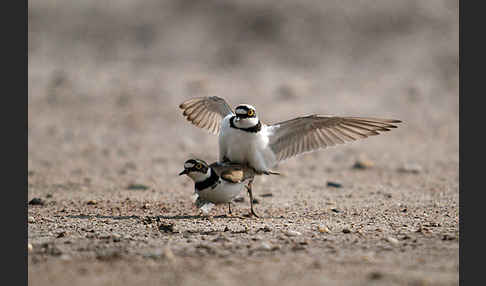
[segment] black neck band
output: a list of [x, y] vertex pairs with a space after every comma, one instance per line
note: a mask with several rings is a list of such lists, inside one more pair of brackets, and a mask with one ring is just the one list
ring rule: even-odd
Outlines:
[[211, 176], [204, 180], [205, 181], [195, 183], [195, 188], [200, 191], [201, 190], [206, 189], [206, 188], [215, 186], [219, 181], [219, 176], [211, 169], [210, 168], [210, 172]]
[[258, 123], [255, 126], [247, 128], [241, 128], [237, 127], [234, 123], [234, 118], [235, 120], [236, 116], [234, 116], [230, 118], [230, 127], [241, 130], [248, 132], [258, 133], [261, 129], [261, 123], [259, 119]]

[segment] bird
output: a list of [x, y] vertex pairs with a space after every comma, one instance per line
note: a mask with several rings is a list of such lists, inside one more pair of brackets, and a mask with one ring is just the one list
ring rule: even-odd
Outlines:
[[236, 106], [234, 112], [224, 99], [216, 96], [190, 98], [180, 104], [179, 108], [183, 110], [183, 116], [196, 127], [206, 129], [214, 134], [219, 134], [219, 161], [246, 164], [255, 170], [256, 174], [272, 174], [272, 169], [279, 163], [295, 156], [332, 146], [373, 136], [397, 127], [394, 123], [401, 123], [401, 120], [366, 117], [360, 117], [325, 115], [311, 114], [268, 125], [262, 122], [257, 115], [256, 108], [248, 104], [240, 104]]
[[229, 216], [232, 214], [231, 207], [231, 202], [241, 193], [245, 186], [250, 196], [250, 214], [256, 217], [259, 217], [254, 210], [253, 203], [253, 195], [248, 187], [245, 183], [254, 177], [255, 173], [252, 169], [240, 164], [228, 162], [215, 162], [209, 165], [203, 159], [192, 158], [184, 162], [184, 170], [179, 173], [179, 176], [186, 175], [194, 181], [195, 185], [195, 193], [197, 197], [195, 204], [203, 213], [208, 214], [213, 206], [219, 204], [228, 203]]
[[[219, 154], [218, 162], [231, 162], [246, 165], [254, 170], [256, 175], [280, 174], [271, 170], [281, 162], [298, 155], [377, 135], [397, 127], [396, 122], [401, 124], [402, 120], [365, 117], [325, 115], [314, 114], [302, 116], [272, 124], [265, 124], [259, 119], [255, 107], [249, 104], [238, 104], [233, 111], [225, 99], [217, 96], [207, 96], [188, 99], [179, 105], [183, 116], [191, 123], [197, 127], [205, 129], [214, 134], [218, 134]], [[247, 186], [251, 192], [254, 177], [248, 180]]]

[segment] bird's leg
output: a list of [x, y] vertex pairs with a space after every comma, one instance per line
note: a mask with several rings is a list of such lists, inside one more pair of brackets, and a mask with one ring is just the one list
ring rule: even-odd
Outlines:
[[253, 178], [249, 181], [248, 185], [244, 186], [247, 188], [249, 194], [250, 200], [251, 214], [254, 216], [258, 218], [259, 217], [255, 212], [253, 206], [253, 200], [252, 189], [252, 185], [254, 178]]
[[231, 202], [229, 202], [228, 205], [229, 215], [233, 214], [232, 213], [231, 208]]

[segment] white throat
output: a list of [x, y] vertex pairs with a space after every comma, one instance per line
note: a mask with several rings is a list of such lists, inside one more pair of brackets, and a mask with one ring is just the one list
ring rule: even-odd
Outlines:
[[253, 127], [257, 125], [259, 121], [258, 117], [246, 118], [241, 118], [235, 117], [234, 121], [234, 125], [238, 128], [244, 128], [244, 129]]
[[210, 177], [211, 173], [210, 174], [211, 170], [209, 167], [208, 170], [206, 173], [196, 172], [190, 172], [187, 174], [193, 181], [197, 183], [205, 180]]

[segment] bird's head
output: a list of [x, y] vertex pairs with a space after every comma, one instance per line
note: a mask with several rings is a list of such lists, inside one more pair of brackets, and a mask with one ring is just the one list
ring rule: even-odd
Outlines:
[[257, 118], [256, 111], [256, 109], [252, 106], [248, 104], [239, 104], [235, 109], [235, 113], [237, 117], [241, 119], [250, 118]]
[[210, 168], [208, 164], [203, 160], [197, 159], [188, 159], [184, 164], [184, 170], [178, 174], [181, 175], [186, 175], [190, 177], [193, 181], [198, 182], [204, 181], [206, 178], [210, 177]]

